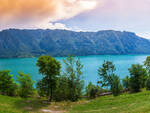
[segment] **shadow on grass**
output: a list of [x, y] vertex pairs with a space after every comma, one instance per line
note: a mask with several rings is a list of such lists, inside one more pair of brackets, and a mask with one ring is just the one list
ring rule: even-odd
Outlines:
[[21, 111], [28, 112], [26, 111], [31, 111], [35, 112], [40, 111], [40, 109], [44, 108], [49, 106], [50, 104], [48, 101], [39, 99], [21, 99], [19, 100], [18, 100], [14, 103], [14, 107], [21, 110]]

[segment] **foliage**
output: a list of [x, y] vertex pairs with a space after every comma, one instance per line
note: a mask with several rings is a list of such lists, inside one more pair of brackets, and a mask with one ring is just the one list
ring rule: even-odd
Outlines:
[[58, 78], [57, 85], [57, 86], [55, 90], [54, 95], [55, 95], [54, 98], [56, 101], [64, 101], [65, 100], [66, 101], [70, 99], [68, 98], [70, 93], [69, 90], [70, 92], [69, 87], [70, 89], [69, 84], [69, 78], [67, 76], [63, 75], [62, 75]]
[[60, 70], [61, 66], [59, 62], [54, 58], [50, 56], [43, 56], [39, 57], [39, 58], [37, 62], [37, 66], [39, 67], [39, 73], [43, 75], [43, 77], [44, 75], [43, 80], [41, 80], [39, 84], [40, 84], [40, 86], [42, 85], [42, 87], [40, 87], [40, 89], [42, 88], [45, 88], [43, 89], [42, 90], [42, 93], [45, 89], [46, 90], [46, 96], [50, 97], [49, 98], [49, 100], [50, 102], [53, 98], [53, 92], [56, 87], [56, 83], [59, 75], [60, 74]]
[[150, 76], [150, 57], [149, 55], [146, 59], [146, 62], [145, 60], [144, 64], [146, 67], [148, 73]]
[[82, 77], [82, 70], [83, 66], [80, 61], [80, 58], [76, 58], [69, 56], [65, 59], [64, 60], [65, 66], [66, 66], [64, 74], [67, 78], [68, 77], [69, 96], [68, 95], [69, 100], [73, 101], [77, 101], [80, 96], [82, 95], [82, 91], [84, 86], [84, 82], [81, 77]]
[[102, 87], [110, 87], [112, 82], [112, 77], [115, 73], [113, 72], [116, 70], [115, 66], [112, 62], [108, 61], [103, 61], [105, 62], [101, 65], [103, 66], [99, 68], [98, 71], [98, 75], [100, 79], [98, 82], [100, 84], [101, 84]]
[[33, 86], [34, 82], [31, 78], [31, 76], [23, 73], [19, 73], [19, 76], [17, 76], [17, 80], [19, 83], [19, 92], [18, 90], [19, 96], [20, 96], [24, 98], [30, 97], [33, 96], [34, 92], [34, 90]]
[[[70, 92], [69, 87], [69, 79], [68, 77], [64, 75], [60, 75], [57, 80], [56, 82], [56, 86], [53, 92], [53, 96], [54, 94], [53, 99], [53, 100], [58, 101], [66, 101], [70, 99], [68, 98], [70, 93], [69, 90]], [[37, 85], [37, 90], [39, 95], [43, 97], [47, 96], [47, 90], [48, 86], [46, 82], [46, 79], [44, 78], [38, 82]]]
[[139, 92], [140, 90], [140, 88], [144, 87], [146, 81], [147, 75], [146, 69], [144, 69], [142, 65], [138, 64], [134, 64], [130, 67], [132, 68], [129, 68], [130, 76], [130, 85], [132, 92]]
[[49, 94], [47, 94], [48, 85], [47, 81], [45, 77], [43, 77], [43, 79], [37, 82], [36, 87], [38, 93], [41, 97], [45, 97]]
[[149, 75], [146, 81], [146, 89], [149, 90], [150, 90], [150, 77]]
[[9, 74], [10, 71], [0, 71], [0, 94], [5, 95], [11, 96], [15, 96], [16, 94], [17, 84], [15, 83], [13, 78], [12, 77], [14, 76]]
[[120, 82], [120, 78], [116, 75], [112, 75], [111, 79], [112, 77], [111, 89], [112, 93], [114, 96], [118, 96], [121, 92], [122, 87]]
[[87, 97], [91, 99], [96, 98], [96, 97], [100, 91], [100, 88], [99, 87], [94, 85], [94, 84], [91, 83], [93, 82], [89, 82], [88, 86], [86, 88], [86, 95], [89, 96]]
[[114, 96], [116, 96], [120, 94], [121, 86], [119, 77], [114, 73], [116, 69], [114, 64], [112, 62], [108, 61], [103, 61], [105, 62], [101, 65], [103, 66], [99, 68], [98, 71], [98, 75], [100, 79], [98, 82], [100, 84], [101, 84], [102, 87], [106, 87], [110, 88], [110, 89], [112, 92]]
[[127, 76], [122, 80], [123, 86], [125, 89], [129, 89], [130, 85], [130, 80], [129, 76]]

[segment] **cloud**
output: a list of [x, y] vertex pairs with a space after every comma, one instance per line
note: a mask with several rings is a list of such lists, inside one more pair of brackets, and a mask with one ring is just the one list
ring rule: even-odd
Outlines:
[[100, 4], [98, 4], [98, 7], [94, 8], [94, 10], [89, 11], [81, 14], [81, 15], [76, 16], [73, 18], [69, 18], [71, 19], [56, 21], [65, 24], [69, 27], [71, 27], [73, 28], [77, 26], [79, 28], [86, 31], [90, 31], [107, 30], [113, 29], [114, 30], [129, 31], [137, 33], [139, 35], [147, 38], [148, 36], [150, 39], [150, 0], [100, 0]]
[[54, 24], [48, 22], [58, 21], [58, 20], [71, 18], [83, 12], [94, 9], [96, 6], [99, 0], [0, 0], [0, 29], [11, 28], [9, 27], [18, 28], [33, 28], [42, 26], [46, 25], [48, 28], [47, 24], [49, 23], [49, 24], [52, 28], [56, 26], [56, 27], [61, 26], [62, 28], [66, 27], [63, 25], [58, 23], [54, 25]]

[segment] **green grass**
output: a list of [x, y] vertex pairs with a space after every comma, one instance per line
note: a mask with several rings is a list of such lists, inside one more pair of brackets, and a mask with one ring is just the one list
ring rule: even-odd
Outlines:
[[0, 95], [0, 113], [42, 113], [42, 111], [40, 110], [44, 109], [53, 111], [57, 111], [62, 113], [69, 109], [70, 109], [71, 104], [70, 103], [72, 102], [54, 102], [50, 103], [45, 100], [34, 98], [23, 99], [18, 97], [14, 98], [16, 97], [12, 97], [4, 96]]
[[[70, 113], [150, 113], [150, 91], [144, 91], [139, 93], [133, 94], [123, 94], [117, 97], [111, 96], [113, 95], [100, 97], [99, 98], [91, 100], [82, 100], [77, 102], [71, 103], [73, 102], [60, 102], [56, 103], [54, 102], [50, 104], [51, 103], [43, 103], [46, 102], [40, 99], [32, 98], [34, 99], [27, 99], [17, 98], [5, 96], [0, 95], [0, 113], [41, 113], [41, 109], [45, 109], [55, 111], [57, 111], [57, 113], [61, 113], [65, 112]], [[31, 108], [33, 109], [28, 109]]]
[[150, 113], [150, 91], [144, 91], [139, 93], [133, 94], [124, 94], [117, 97], [111, 96], [106, 96], [100, 97], [94, 100], [92, 100], [85, 104], [79, 105], [74, 106], [69, 112], [70, 113]]

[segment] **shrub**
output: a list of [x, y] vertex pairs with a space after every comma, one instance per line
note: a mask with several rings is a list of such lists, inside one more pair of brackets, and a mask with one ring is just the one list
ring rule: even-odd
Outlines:
[[12, 77], [14, 76], [9, 74], [10, 71], [0, 71], [0, 94], [5, 95], [11, 96], [15, 96], [16, 95], [17, 85], [14, 81], [14, 79]]
[[17, 80], [19, 83], [19, 88], [18, 92], [19, 96], [23, 97], [24, 98], [33, 96], [34, 92], [34, 90], [33, 86], [34, 82], [31, 78], [32, 77], [28, 75], [23, 73], [19, 73], [19, 76], [17, 76]]
[[91, 83], [93, 82], [89, 82], [88, 86], [86, 88], [86, 94], [90, 100], [91, 99], [96, 98], [97, 94], [98, 95], [100, 88], [99, 87], [94, 85], [94, 84]]
[[123, 86], [125, 89], [129, 89], [130, 85], [130, 80], [129, 76], [127, 76], [122, 80]]
[[110, 78], [112, 78], [111, 89], [112, 93], [114, 96], [118, 96], [121, 92], [122, 87], [120, 83], [120, 78], [116, 75], [114, 75]]

